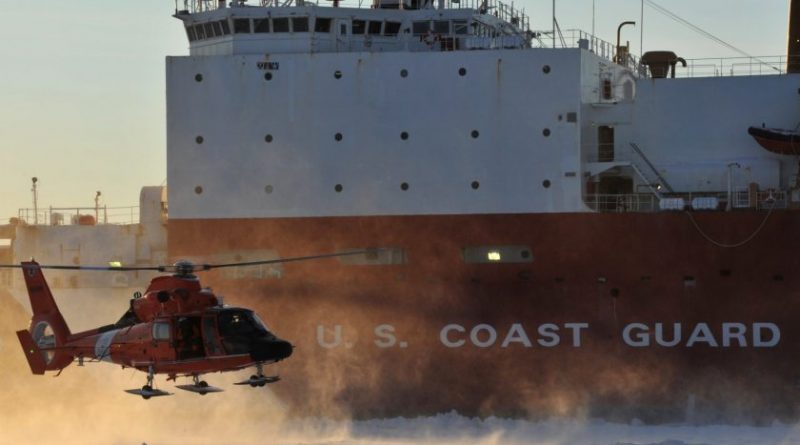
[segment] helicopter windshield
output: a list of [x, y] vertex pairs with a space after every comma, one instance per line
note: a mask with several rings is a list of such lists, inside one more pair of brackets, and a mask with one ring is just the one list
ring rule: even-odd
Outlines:
[[219, 314], [218, 321], [219, 331], [222, 336], [238, 336], [258, 334], [265, 334], [269, 332], [263, 322], [252, 311], [240, 310], [225, 310]]

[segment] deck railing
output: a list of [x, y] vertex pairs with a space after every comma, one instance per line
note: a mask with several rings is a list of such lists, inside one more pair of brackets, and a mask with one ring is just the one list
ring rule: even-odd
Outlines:
[[[759, 191], [752, 195], [747, 189], [732, 193], [730, 207], [728, 205], [728, 194], [724, 192], [710, 193], [705, 192], [664, 194], [663, 198], [669, 200], [673, 203], [682, 198], [685, 205], [681, 207], [672, 206], [667, 209], [662, 208], [661, 199], [650, 193], [616, 194], [589, 194], [584, 197], [584, 201], [590, 209], [600, 212], [648, 212], [689, 210], [704, 211], [719, 211], [741, 209], [767, 210], [772, 209], [785, 209], [789, 207], [789, 195], [786, 191], [776, 190]], [[716, 208], [693, 209], [692, 202], [697, 198], [715, 198], [718, 204]]]
[[66, 225], [100, 225], [105, 224], [126, 225], [139, 223], [139, 206], [114, 207], [104, 206], [97, 207], [52, 207], [35, 209], [27, 208], [19, 209], [16, 221], [8, 221], [12, 223], [30, 225], [47, 225], [51, 226]]

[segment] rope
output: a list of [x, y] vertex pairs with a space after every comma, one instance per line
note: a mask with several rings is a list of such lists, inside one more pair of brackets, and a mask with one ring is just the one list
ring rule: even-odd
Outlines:
[[685, 211], [693, 225], [700, 235], [712, 244], [722, 248], [735, 248], [743, 246], [755, 238], [763, 228], [774, 209], [776, 201], [773, 201], [772, 205], [762, 221], [753, 233], [742, 241], [737, 243], [729, 244], [719, 242], [713, 239], [703, 231], [695, 220], [691, 212]]

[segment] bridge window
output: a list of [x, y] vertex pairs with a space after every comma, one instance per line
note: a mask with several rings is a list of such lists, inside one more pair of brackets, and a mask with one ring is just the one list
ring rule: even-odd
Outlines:
[[413, 35], [422, 35], [427, 34], [430, 30], [430, 21], [414, 21], [413, 24]]
[[456, 35], [464, 35], [469, 34], [469, 30], [467, 21], [465, 20], [455, 20], [451, 23], [453, 23], [453, 30]]
[[214, 35], [218, 37], [223, 36], [222, 26], [221, 25], [220, 21], [218, 21], [212, 23], [214, 31]]
[[368, 27], [368, 34], [373, 35], [380, 35], [383, 22], [377, 21], [370, 21]]
[[308, 17], [297, 17], [292, 19], [292, 28], [293, 32], [308, 32], [309, 28]]
[[362, 20], [353, 20], [352, 23], [352, 34], [355, 35], [362, 35], [365, 33], [366, 27], [366, 21]]
[[254, 33], [270, 33], [270, 21], [267, 17], [263, 19], [254, 19]]
[[438, 20], [433, 22], [433, 27], [434, 33], [439, 34], [449, 34], [450, 32], [450, 22], [448, 21], [438, 21]]
[[401, 24], [400, 22], [391, 22], [387, 21], [384, 28], [384, 35], [389, 36], [396, 36], [399, 32]]
[[234, 19], [234, 33], [238, 34], [243, 33], [251, 33], [250, 19]]
[[197, 39], [197, 40], [201, 40], [205, 38], [205, 32], [202, 24], [196, 24], [198, 25], [194, 25], [195, 32]]
[[315, 32], [322, 33], [326, 33], [330, 32], [332, 18], [323, 18], [317, 17], [315, 21]]
[[228, 20], [220, 20], [219, 23], [221, 27], [222, 33], [224, 35], [229, 35], [230, 33], [230, 26]]
[[205, 34], [206, 38], [212, 38], [215, 36], [214, 33], [213, 25], [210, 23], [205, 23], [204, 26]]
[[275, 18], [272, 23], [273, 27], [273, 32], [280, 33], [289, 33], [289, 18]]
[[186, 29], [187, 36], [190, 42], [197, 40], [194, 28], [191, 26], [187, 26]]

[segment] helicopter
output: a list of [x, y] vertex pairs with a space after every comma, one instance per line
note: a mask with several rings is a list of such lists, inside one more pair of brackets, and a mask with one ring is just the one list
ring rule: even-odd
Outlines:
[[[75, 360], [82, 367], [86, 361], [105, 361], [148, 373], [146, 383], [140, 388], [124, 390], [145, 399], [173, 394], [154, 387], [154, 379], [157, 374], [167, 374], [167, 381], [177, 381], [177, 377], [192, 377], [192, 384], [176, 385], [177, 388], [202, 395], [223, 390], [208, 384], [201, 376], [208, 373], [232, 371], [255, 367], [256, 373], [234, 384], [261, 387], [281, 380], [278, 375], [264, 375], [264, 366], [289, 358], [294, 348], [290, 342], [275, 336], [253, 310], [223, 304], [221, 297], [201, 285], [196, 273], [221, 268], [250, 266], [302, 261], [368, 253], [372, 251], [350, 251], [329, 254], [224, 264], [196, 264], [183, 260], [167, 266], [89, 266], [41, 265], [33, 260], [12, 265], [0, 265], [0, 268], [20, 268], [23, 273], [33, 313], [29, 329], [16, 332], [32, 373], [42, 375], [47, 371], [57, 371], [57, 376]], [[58, 307], [43, 274], [44, 269], [110, 271], [154, 271], [171, 274], [153, 278], [144, 294], [137, 292], [130, 301], [130, 307], [117, 322], [79, 333], [72, 333]]]

